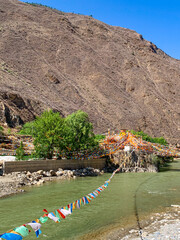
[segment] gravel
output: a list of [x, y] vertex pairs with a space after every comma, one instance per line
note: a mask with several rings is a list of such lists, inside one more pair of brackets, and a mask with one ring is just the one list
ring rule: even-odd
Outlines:
[[154, 219], [152, 223], [142, 229], [140, 234], [138, 230], [134, 230], [129, 231], [129, 234], [122, 238], [120, 239], [123, 240], [139, 240], [141, 235], [141, 239], [146, 240], [180, 240], [180, 206], [178, 205], [172, 205], [168, 210], [166, 213], [160, 214], [157, 213], [153, 218], [150, 219]]

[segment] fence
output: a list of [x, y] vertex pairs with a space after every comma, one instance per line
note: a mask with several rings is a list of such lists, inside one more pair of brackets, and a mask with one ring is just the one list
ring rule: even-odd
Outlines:
[[93, 158], [95, 159], [87, 160], [71, 160], [67, 159], [63, 160], [42, 160], [24, 161], [4, 162], [3, 168], [3, 172], [7, 174], [7, 173], [16, 172], [27, 171], [34, 172], [39, 170], [50, 171], [48, 170], [53, 170], [57, 171], [58, 169], [59, 168], [72, 170], [73, 169], [78, 169], [82, 168], [91, 167], [95, 168], [102, 169], [105, 167], [106, 162], [106, 158]]

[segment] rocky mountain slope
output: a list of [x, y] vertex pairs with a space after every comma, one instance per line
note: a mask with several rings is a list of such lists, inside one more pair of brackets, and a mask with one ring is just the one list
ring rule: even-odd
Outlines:
[[7, 123], [12, 127], [31, 120], [45, 109], [50, 108], [58, 111], [64, 116], [79, 109], [86, 111], [93, 122], [96, 132], [103, 132], [109, 129], [120, 129], [125, 128], [145, 131], [153, 136], [163, 136], [173, 143], [177, 142], [180, 136], [180, 61], [172, 58], [159, 49], [152, 43], [143, 39], [142, 35], [128, 29], [111, 26], [87, 16], [65, 13], [45, 7], [34, 6], [15, 0], [0, 0], [0, 120]]

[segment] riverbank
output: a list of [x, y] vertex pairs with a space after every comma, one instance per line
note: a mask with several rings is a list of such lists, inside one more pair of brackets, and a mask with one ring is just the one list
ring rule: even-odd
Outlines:
[[[131, 229], [128, 234], [124, 237], [123, 236], [122, 240], [139, 240], [140, 238], [146, 240], [151, 240], [156, 239], [160, 240], [169, 239], [177, 240], [180, 239], [180, 205], [173, 205], [169, 208], [168, 208], [166, 212], [162, 213], [157, 213], [153, 215], [148, 219], [144, 222], [142, 222], [142, 226], [140, 231], [137, 229]], [[116, 238], [112, 238], [112, 240], [118, 239]]]
[[[58, 180], [60, 181], [63, 180], [74, 179], [77, 177], [98, 176], [102, 175], [105, 172], [110, 172], [112, 173], [116, 168], [110, 166], [101, 170], [90, 167], [85, 168], [81, 169], [71, 170], [64, 170], [60, 168], [56, 171], [53, 170], [47, 171], [40, 170], [32, 173], [28, 171], [18, 172], [13, 172], [8, 174], [4, 174], [2, 177], [0, 174], [0, 198], [5, 197], [9, 195], [24, 192], [24, 188], [23, 190], [22, 187], [27, 186], [42, 185], [46, 182]], [[148, 170], [144, 168], [120, 168], [120, 173], [139, 173], [148, 172]]]
[[81, 238], [81, 240], [84, 240], [88, 238], [92, 238], [98, 240], [119, 240], [117, 239], [126, 240], [140, 240], [138, 239], [147, 240], [163, 240], [168, 239], [179, 240], [180, 238], [180, 205], [173, 205], [170, 207], [165, 209], [165, 211], [161, 213], [155, 213], [148, 216], [142, 220], [140, 224], [141, 228], [140, 230], [137, 223], [136, 225], [127, 224], [127, 226], [122, 225], [120, 226], [117, 224], [110, 226], [105, 230], [99, 231], [95, 233], [86, 235]]
[[25, 172], [14, 172], [10, 174], [6, 174], [2, 176], [0, 176], [0, 198], [5, 197], [9, 195], [24, 192], [23, 186], [31, 186], [38, 185], [36, 186], [42, 185], [46, 182], [58, 180], [60, 181], [63, 180], [74, 179], [77, 177], [93, 176], [97, 176], [101, 175], [105, 172], [98, 169], [96, 169], [89, 167], [88, 168], [72, 170], [68, 170], [58, 169], [58, 171], [50, 170], [51, 171], [46, 171], [40, 170], [36, 172], [32, 173], [24, 171]]

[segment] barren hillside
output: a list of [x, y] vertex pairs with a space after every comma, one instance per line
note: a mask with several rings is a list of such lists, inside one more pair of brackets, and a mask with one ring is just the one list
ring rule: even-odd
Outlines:
[[109, 129], [119, 129], [123, 128], [139, 130], [140, 129], [154, 136], [163, 136], [173, 143], [177, 142], [180, 137], [180, 61], [172, 58], [159, 49], [152, 43], [144, 40], [142, 36], [134, 31], [118, 27], [113, 27], [87, 16], [65, 13], [44, 7], [34, 6], [15, 0], [0, 0], [0, 121], [6, 122], [11, 126], [15, 126], [24, 122], [31, 120], [45, 109], [50, 108], [58, 111], [64, 116], [79, 109], [86, 111], [89, 115], [96, 132], [103, 132]]

